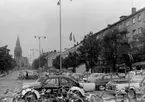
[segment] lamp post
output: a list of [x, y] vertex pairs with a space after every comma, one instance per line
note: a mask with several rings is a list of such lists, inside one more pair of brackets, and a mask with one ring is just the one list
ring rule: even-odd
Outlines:
[[61, 38], [62, 40], [61, 35], [61, 0], [59, 0], [59, 8], [60, 20], [60, 73], [62, 70], [62, 54], [61, 56], [62, 53], [62, 49]]
[[38, 38], [39, 42], [39, 69], [40, 67], [40, 62], [41, 50], [40, 52], [41, 48], [41, 38], [44, 38], [45, 40], [46, 36], [34, 36], [34, 38]]
[[[61, 60], [62, 56], [62, 40], [61, 36], [62, 38], [61, 33], [62, 26], [61, 19], [61, 5], [62, 7], [61, 2], [62, 4], [61, 0], [59, 0], [57, 4], [59, 5], [59, 14], [60, 18], [59, 16], [60, 20], [59, 19], [60, 23], [60, 71], [62, 71], [62, 58]], [[69, 0], [71, 1], [73, 0]]]

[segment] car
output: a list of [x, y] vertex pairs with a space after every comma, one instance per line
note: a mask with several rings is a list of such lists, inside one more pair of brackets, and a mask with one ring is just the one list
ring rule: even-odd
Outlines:
[[[36, 90], [40, 93], [41, 93], [43, 89], [50, 90], [50, 93], [54, 95], [58, 94], [58, 89], [62, 86], [64, 86], [67, 91], [73, 86], [80, 87], [78, 88], [83, 88], [83, 86], [77, 81], [70, 77], [69, 77], [62, 75], [49, 75], [51, 76], [47, 76], [43, 77], [45, 76], [39, 78], [39, 79], [34, 82], [28, 83], [24, 83], [23, 85], [23, 89], [31, 88], [34, 87], [32, 88]], [[37, 94], [36, 95], [37, 97]]]
[[79, 81], [83, 80], [84, 75], [82, 74], [84, 73], [73, 73], [71, 76], [75, 79]]
[[132, 75], [129, 73], [126, 77], [126, 78], [118, 80], [113, 80], [107, 83], [106, 86], [106, 90], [113, 94], [116, 93], [124, 93], [129, 94], [127, 95], [131, 98], [135, 98], [137, 94], [144, 94], [145, 92], [145, 75], [139, 75], [135, 73], [132, 73]]
[[118, 80], [119, 79], [118, 75], [114, 74], [107, 74], [99, 76], [98, 75], [98, 80], [97, 78], [95, 82], [96, 88], [96, 90], [101, 90], [106, 88], [106, 85], [109, 81], [114, 80]]
[[[58, 93], [59, 88], [63, 86], [68, 91], [72, 86], [82, 88], [83, 90], [83, 87], [85, 91], [94, 91], [95, 87], [95, 84], [93, 83], [80, 83], [74, 79], [70, 77], [62, 75], [52, 75], [48, 76], [45, 76], [41, 77], [37, 80], [34, 82], [28, 83], [24, 83], [22, 88], [24, 89], [33, 88], [33, 89], [38, 91], [41, 94], [44, 89], [47, 90], [49, 90], [51, 94], [55, 95], [59, 94]], [[40, 97], [38, 96], [40, 95], [36, 94], [37, 97]], [[26, 94], [27, 94], [26, 92], [23, 96]]]
[[[106, 74], [104, 73], [92, 73], [87, 79], [88, 82], [96, 82], [96, 80], [101, 76]], [[85, 80], [84, 78], [83, 80]]]

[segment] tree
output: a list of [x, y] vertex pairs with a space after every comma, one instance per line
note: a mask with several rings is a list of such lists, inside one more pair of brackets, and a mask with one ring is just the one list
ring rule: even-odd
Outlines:
[[85, 63], [86, 67], [86, 71], [88, 71], [90, 68], [92, 72], [93, 70], [94, 65], [95, 67], [97, 60], [98, 62], [98, 57], [101, 49], [100, 42], [99, 38], [97, 41], [95, 34], [94, 36], [92, 32], [89, 33], [89, 34], [85, 36], [82, 42], [82, 44], [78, 49], [77, 51], [80, 53], [80, 61], [81, 59], [80, 64], [83, 63]]
[[64, 67], [68, 68], [71, 67], [74, 69], [72, 70], [75, 74], [76, 70], [76, 67], [80, 65], [80, 61], [79, 58], [80, 60], [78, 53], [76, 52], [70, 52], [66, 58], [64, 58], [64, 64], [63, 62]]
[[32, 66], [33, 69], [38, 69], [39, 67], [39, 58], [40, 60], [40, 66], [41, 68], [47, 64], [47, 55], [48, 54], [44, 53], [43, 54], [33, 61]]
[[121, 32], [117, 29], [113, 29], [115, 30], [111, 30], [105, 35], [103, 41], [102, 39], [103, 54], [104, 57], [107, 62], [107, 64], [112, 66], [111, 72], [112, 70], [112, 72], [116, 72], [119, 70], [116, 68], [116, 64], [120, 61], [117, 60], [121, 60], [120, 57], [121, 56], [125, 54], [125, 56], [128, 52], [130, 47], [129, 45], [123, 37], [124, 36], [126, 32], [122, 33], [124, 34], [120, 33]]
[[[53, 66], [54, 67], [58, 69], [60, 69], [60, 55], [58, 56], [54, 59], [53, 60], [52, 64]], [[63, 58], [61, 56], [62, 66], [63, 68]]]
[[16, 65], [16, 62], [15, 61], [9, 53], [10, 50], [6, 48], [9, 46], [5, 45], [7, 46], [0, 47], [0, 71], [1, 73], [5, 72], [9, 72], [8, 71], [13, 69]]
[[134, 62], [144, 61], [145, 59], [145, 27], [141, 27], [143, 28], [139, 28], [141, 29], [141, 33], [139, 34], [137, 34], [133, 36], [133, 40], [132, 40], [131, 44], [133, 48], [132, 47], [131, 53], [133, 54]]

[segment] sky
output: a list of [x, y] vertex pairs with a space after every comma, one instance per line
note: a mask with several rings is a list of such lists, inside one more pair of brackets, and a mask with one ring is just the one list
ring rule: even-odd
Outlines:
[[[59, 27], [59, 7], [57, 4], [58, 0], [0, 0], [0, 46], [8, 45], [8, 48], [11, 50], [10, 53], [12, 55], [14, 54], [14, 50], [16, 42], [17, 36], [19, 36], [20, 42], [23, 52], [22, 51], [23, 56], [32, 56], [32, 51], [29, 50], [32, 49], [37, 49], [40, 47], [38, 46], [39, 42], [38, 39], [34, 38], [34, 36], [46, 36], [46, 39], [41, 38], [41, 49], [43, 49], [43, 51], [50, 51], [55, 50], [59, 51], [60, 47], [59, 48], [60, 43], [59, 38], [60, 38]], [[62, 15], [62, 21], [61, 19], [62, 25], [62, 50], [64, 50], [64, 48], [68, 48], [72, 47], [74, 43], [69, 40], [70, 33], [74, 34], [75, 36], [76, 41], [79, 42], [83, 39], [83, 37], [91, 31], [95, 33], [101, 30], [106, 27], [107, 27], [107, 24], [112, 24], [118, 21], [120, 16], [124, 15], [128, 15], [131, 14], [131, 7], [135, 6], [138, 10], [144, 7], [145, 7], [145, 0], [71, 0], [73, 1], [67, 0], [61, 0], [62, 2], [62, 11], [61, 9]], [[37, 50], [35, 52], [35, 57], [38, 57], [39, 54]]]

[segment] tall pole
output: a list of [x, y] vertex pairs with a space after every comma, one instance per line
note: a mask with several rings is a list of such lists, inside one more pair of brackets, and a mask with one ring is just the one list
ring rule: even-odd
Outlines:
[[62, 41], [61, 36], [61, 0], [59, 0], [60, 5], [59, 6], [60, 10], [59, 8], [60, 16], [60, 73], [62, 70], [62, 46], [61, 42], [62, 44], [61, 39]]
[[38, 38], [39, 42], [39, 69], [40, 67], [40, 62], [41, 50], [40, 52], [41, 48], [41, 41], [40, 43], [41, 38], [46, 38], [46, 36], [35, 36], [35, 38]]
[[40, 67], [40, 58], [41, 54], [40, 49], [40, 37], [38, 38], [39, 40], [39, 69]]

